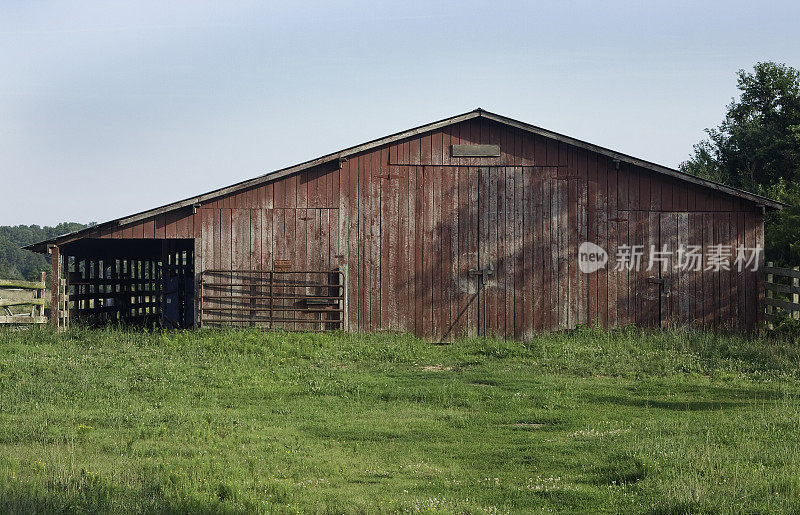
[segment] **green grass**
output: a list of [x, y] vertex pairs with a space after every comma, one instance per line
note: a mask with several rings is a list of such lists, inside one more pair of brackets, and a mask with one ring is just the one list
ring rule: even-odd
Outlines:
[[72, 330], [59, 335], [46, 330], [0, 331], [0, 512], [393, 512], [397, 511], [494, 512], [568, 511], [577, 512], [792, 512], [800, 505], [800, 347], [790, 341], [720, 337], [694, 333], [642, 334], [632, 330], [609, 333], [587, 330], [543, 336], [526, 343], [474, 339], [436, 346], [404, 335], [275, 334], [252, 331], [149, 332]]

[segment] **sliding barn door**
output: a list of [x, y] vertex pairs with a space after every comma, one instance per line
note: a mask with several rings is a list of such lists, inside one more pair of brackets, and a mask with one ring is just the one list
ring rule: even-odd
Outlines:
[[[545, 222], [549, 225], [551, 214], [549, 204], [545, 213], [541, 202], [542, 191], [549, 188], [551, 181], [543, 181], [543, 171], [533, 167], [473, 167], [470, 172], [477, 174], [477, 232], [477, 260], [468, 272], [476, 290], [476, 332], [482, 335], [515, 338], [529, 337], [534, 331], [535, 305], [541, 305], [536, 296], [543, 294], [543, 263], [546, 258], [550, 264], [550, 258], [542, 251], [542, 228]], [[540, 287], [536, 288], [538, 278]]]
[[[571, 299], [567, 269], [576, 272], [577, 229], [571, 237], [568, 228], [586, 217], [568, 212], [570, 185], [579, 193], [581, 189], [565, 180], [556, 180], [556, 167], [425, 166], [416, 168], [415, 199], [415, 229], [414, 309], [416, 332], [437, 340], [451, 340], [458, 337], [479, 335], [518, 338], [528, 337], [536, 330], [554, 329], [568, 325], [567, 314], [577, 313], [581, 292], [576, 289]], [[390, 172], [386, 182], [391, 194], [382, 196], [391, 202], [385, 217], [389, 233], [385, 240], [392, 255], [393, 250], [394, 174], [401, 180], [409, 172], [398, 167]], [[399, 218], [403, 226], [404, 217], [401, 211]]]
[[451, 340], [458, 337], [479, 335], [509, 337], [520, 336], [526, 329], [526, 320], [532, 320], [532, 304], [529, 296], [524, 298], [525, 266], [523, 243], [524, 195], [526, 177], [522, 167], [486, 167], [424, 166], [417, 194], [419, 247], [417, 251], [417, 293], [421, 301], [416, 310], [421, 333], [438, 340]]
[[410, 306], [415, 316], [416, 333], [437, 341], [450, 341], [459, 337], [476, 335], [478, 331], [478, 282], [475, 274], [478, 267], [478, 174], [477, 168], [445, 166], [416, 167], [414, 205], [408, 208], [414, 211], [415, 233], [409, 247], [414, 249], [414, 306]]

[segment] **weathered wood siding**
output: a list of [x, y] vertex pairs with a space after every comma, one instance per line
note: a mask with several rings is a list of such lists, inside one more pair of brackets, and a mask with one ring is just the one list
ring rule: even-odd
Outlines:
[[[230, 195], [192, 209], [188, 208], [98, 233], [102, 238], [195, 238], [196, 261], [199, 268], [271, 270], [275, 259], [290, 259], [295, 269], [348, 269], [348, 328], [355, 331], [398, 330], [438, 339], [473, 333], [523, 338], [534, 333], [596, 323], [604, 326], [673, 324], [707, 328], [752, 329], [763, 315], [763, 281], [761, 272], [679, 272], [664, 269], [661, 276], [671, 283], [671, 295], [659, 295], [657, 286], [647, 280], [652, 273], [614, 270], [614, 258], [620, 245], [703, 245], [717, 244], [754, 246], [763, 244], [763, 211], [753, 203], [628, 164], [616, 163], [607, 157], [484, 119], [477, 118], [390, 144], [335, 164], [331, 163]], [[582, 241], [593, 241], [609, 252], [609, 267], [589, 275], [578, 271], [577, 248]], [[450, 157], [450, 146], [456, 144], [499, 144], [499, 157]], [[478, 296], [479, 281], [469, 270], [493, 268]]]

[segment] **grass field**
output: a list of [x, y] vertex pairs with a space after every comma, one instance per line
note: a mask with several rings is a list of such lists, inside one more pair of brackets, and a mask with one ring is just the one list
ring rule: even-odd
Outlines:
[[454, 512], [607, 511], [667, 513], [796, 511], [800, 501], [800, 348], [790, 341], [754, 340], [689, 333], [648, 335], [630, 331], [607, 333], [587, 329], [518, 343], [475, 339], [437, 346], [403, 335], [271, 334], [254, 331], [146, 333], [74, 329], [61, 335], [45, 330], [0, 333], [0, 512], [356, 512], [433, 511]]

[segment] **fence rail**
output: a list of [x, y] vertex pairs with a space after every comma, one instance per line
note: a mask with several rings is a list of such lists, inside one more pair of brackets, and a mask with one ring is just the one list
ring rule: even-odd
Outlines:
[[40, 281], [31, 282], [12, 279], [0, 279], [0, 325], [44, 324], [49, 321], [45, 314], [46, 274], [42, 272]]
[[765, 304], [766, 310], [766, 321], [772, 322], [786, 316], [800, 320], [800, 267], [788, 268], [775, 267], [771, 261], [765, 268], [766, 280], [765, 286], [766, 294]]

